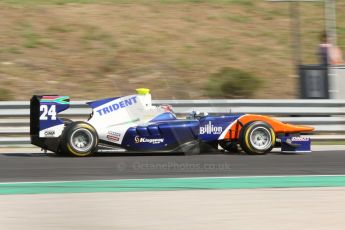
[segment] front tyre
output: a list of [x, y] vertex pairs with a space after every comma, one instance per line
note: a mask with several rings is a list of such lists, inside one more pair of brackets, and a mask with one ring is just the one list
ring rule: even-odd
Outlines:
[[246, 153], [254, 155], [260, 155], [265, 154], [271, 151], [275, 144], [276, 137], [273, 128], [268, 124], [264, 122], [260, 121], [253, 121], [255, 122], [248, 123], [241, 129], [240, 136], [240, 143], [241, 147]]
[[96, 131], [90, 124], [83, 122], [76, 122], [69, 124], [66, 128], [63, 139], [62, 138], [61, 147], [62, 151], [72, 156], [79, 157], [86, 157], [91, 156], [94, 152], [98, 143], [98, 136]]

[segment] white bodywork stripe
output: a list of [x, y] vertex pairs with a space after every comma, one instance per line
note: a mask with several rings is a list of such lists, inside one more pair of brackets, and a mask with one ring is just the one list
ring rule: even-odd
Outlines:
[[61, 124], [54, 126], [44, 129], [39, 132], [39, 137], [44, 138], [50, 138], [59, 137], [62, 133], [64, 129], [65, 125], [64, 124]]
[[220, 140], [224, 139], [225, 135], [228, 133], [231, 128], [237, 121], [247, 115], [243, 115], [241, 116], [232, 122], [222, 133], [219, 137], [218, 140]]

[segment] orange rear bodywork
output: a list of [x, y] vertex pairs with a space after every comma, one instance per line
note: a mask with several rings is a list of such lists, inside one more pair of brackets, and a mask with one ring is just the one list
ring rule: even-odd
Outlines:
[[314, 128], [312, 127], [296, 125], [289, 124], [281, 122], [275, 119], [268, 116], [259, 115], [247, 114], [238, 119], [238, 121], [230, 128], [228, 133], [225, 135], [224, 139], [238, 139], [240, 134], [240, 131], [243, 126], [249, 122], [254, 121], [261, 121], [265, 122], [271, 126], [276, 134], [279, 133], [293, 133], [310, 132], [314, 130]]

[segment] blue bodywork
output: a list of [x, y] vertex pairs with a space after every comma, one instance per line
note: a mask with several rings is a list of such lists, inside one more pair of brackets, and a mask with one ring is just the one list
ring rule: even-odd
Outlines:
[[237, 115], [216, 116], [206, 116], [199, 119], [200, 125], [200, 130], [199, 139], [206, 142], [209, 141], [217, 141], [219, 137], [224, 131], [227, 127], [241, 116], [244, 114], [235, 114]]
[[191, 120], [177, 119], [173, 113], [168, 112], [160, 115], [152, 119], [150, 123], [146, 125], [133, 127], [129, 128], [124, 137], [121, 147], [133, 151], [142, 151], [173, 150], [186, 143], [197, 141], [212, 143], [217, 141], [219, 137], [231, 123], [242, 115], [216, 116], [206, 116], [196, 119]]
[[286, 135], [281, 138], [282, 145], [281, 148], [282, 152], [289, 153], [302, 153], [311, 152], [311, 140], [309, 137], [305, 137], [295, 136]]
[[49, 128], [51, 128], [59, 125], [63, 125], [65, 123], [56, 115], [63, 111], [68, 109], [69, 107], [69, 97], [67, 96], [44, 96], [40, 98], [39, 99], [39, 103], [37, 106], [39, 107], [39, 111], [38, 122], [39, 131], [46, 130], [49, 132]]
[[92, 101], [85, 103], [87, 104], [93, 109], [94, 109], [100, 106], [116, 99], [120, 97], [114, 97], [112, 98], [107, 98], [98, 100]]
[[125, 135], [122, 143], [122, 147], [129, 150], [139, 150], [143, 151], [162, 150], [172, 150], [176, 148], [181, 144], [193, 141], [198, 139], [199, 126], [199, 122], [196, 120], [176, 120], [170, 121], [165, 121], [157, 122], [150, 124], [146, 126], [141, 126], [133, 127], [129, 128]]

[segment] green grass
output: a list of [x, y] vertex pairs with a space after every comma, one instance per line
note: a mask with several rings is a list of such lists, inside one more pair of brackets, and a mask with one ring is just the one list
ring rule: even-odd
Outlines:
[[232, 58], [233, 54], [232, 50], [236, 44], [231, 38], [224, 37], [222, 38], [202, 38], [197, 42], [202, 46], [203, 46], [205, 50], [209, 56], [217, 57], [221, 56], [222, 57], [226, 57]]
[[74, 30], [71, 26], [61, 25], [53, 25], [48, 27], [48, 31], [58, 33], [68, 33], [74, 31]]
[[22, 35], [24, 39], [23, 46], [25, 48], [29, 48], [29, 49], [33, 48], [37, 48], [40, 46], [42, 46], [50, 48], [55, 48], [55, 45], [47, 39], [43, 37], [39, 34], [33, 31], [24, 31], [23, 35]]
[[[31, 24], [26, 22], [19, 22], [16, 27], [15, 29], [17, 32], [20, 37], [21, 35], [22, 40], [22, 44], [23, 48], [29, 48], [27, 49], [37, 48], [41, 46], [46, 47], [53, 48], [55, 47], [53, 43], [47, 38], [45, 33], [43, 37], [42, 34], [37, 32], [35, 27]], [[17, 48], [12, 50], [14, 54], [15, 53], [20, 53], [19, 48], [18, 50]]]
[[[288, 4], [275, 4], [260, 0], [1, 0], [0, 8], [9, 15], [3, 18], [5, 27], [2, 36], [3, 46], [0, 51], [5, 60], [22, 60], [35, 66], [43, 66], [40, 72], [26, 65], [3, 66], [1, 70], [19, 82], [25, 76], [31, 76], [27, 86], [20, 90], [14, 87], [10, 89], [15, 98], [22, 99], [35, 92], [35, 81], [40, 81], [43, 76], [70, 76], [67, 84], [59, 78], [54, 79], [58, 84], [47, 84], [46, 91], [58, 91], [62, 93], [70, 93], [73, 98], [107, 97], [117, 93], [125, 94], [121, 88], [113, 90], [115, 83], [122, 78], [121, 73], [147, 65], [150, 73], [160, 73], [171, 82], [179, 84], [178, 91], [192, 92], [187, 97], [205, 98], [210, 95], [204, 90], [207, 83], [211, 85], [213, 97], [219, 98], [236, 95], [233, 91], [244, 93], [241, 97], [260, 98], [295, 98], [298, 91], [295, 74], [292, 63], [289, 12]], [[301, 45], [304, 63], [312, 63], [317, 61], [315, 52], [319, 42], [318, 38], [319, 32], [323, 30], [323, 4], [305, 4], [309, 7], [301, 7]], [[227, 67], [235, 68], [254, 75], [264, 84], [260, 86], [247, 81], [242, 82], [244, 73], [234, 81], [223, 76], [219, 84], [207, 78]], [[345, 51], [345, 28], [341, 23], [343, 17], [341, 12], [345, 5], [340, 0], [337, 4], [339, 45]], [[160, 91], [154, 96], [160, 99], [178, 98], [183, 99], [180, 93], [170, 92], [172, 87], [162, 88], [158, 86]], [[86, 77], [91, 82], [96, 82], [90, 86], [84, 86], [100, 93], [93, 93], [83, 88], [71, 91], [67, 89], [78, 84], [78, 79]], [[254, 94], [232, 87], [237, 84], [255, 91]], [[185, 79], [199, 79], [188, 88], [185, 84]], [[145, 82], [146, 86], [154, 89], [155, 82]], [[140, 79], [144, 74], [138, 71], [135, 76]], [[76, 3], [72, 5], [63, 4]], [[0, 83], [4, 84], [1, 78]]]
[[211, 75], [207, 84], [205, 88], [207, 93], [210, 97], [219, 98], [250, 98], [253, 96], [253, 92], [262, 85], [262, 80], [256, 76], [248, 72], [243, 71], [238, 69], [226, 67], [215, 73]]
[[9, 47], [5, 47], [0, 49], [0, 53], [3, 52], [3, 53], [16, 54], [22, 54], [22, 50], [19, 48], [15, 46], [11, 46]]
[[12, 99], [12, 97], [11, 93], [8, 89], [0, 88], [0, 101], [8, 100]]
[[116, 46], [116, 44], [112, 35], [103, 31], [99, 28], [95, 26], [89, 25], [84, 25], [84, 33], [81, 39], [82, 39], [82, 41], [85, 45], [89, 45], [91, 41], [97, 41], [101, 42], [111, 48], [115, 48]]
[[23, 35], [24, 41], [23, 46], [26, 48], [36, 48], [41, 44], [40, 40], [40, 36], [36, 33], [32, 31], [28, 31], [30, 32], [25, 32]]
[[72, 3], [82, 4], [97, 3], [95, 4], [104, 3], [121, 4], [142, 3], [146, 3], [144, 4], [153, 3], [173, 4], [180, 3], [200, 3], [223, 4], [235, 4], [250, 7], [254, 5], [254, 3], [250, 0], [3, 0], [1, 1], [7, 3], [11, 4], [28, 5], [62, 5]]
[[234, 22], [243, 23], [248, 23], [252, 21], [252, 18], [248, 16], [234, 15], [231, 15], [227, 16], [227, 19]]

